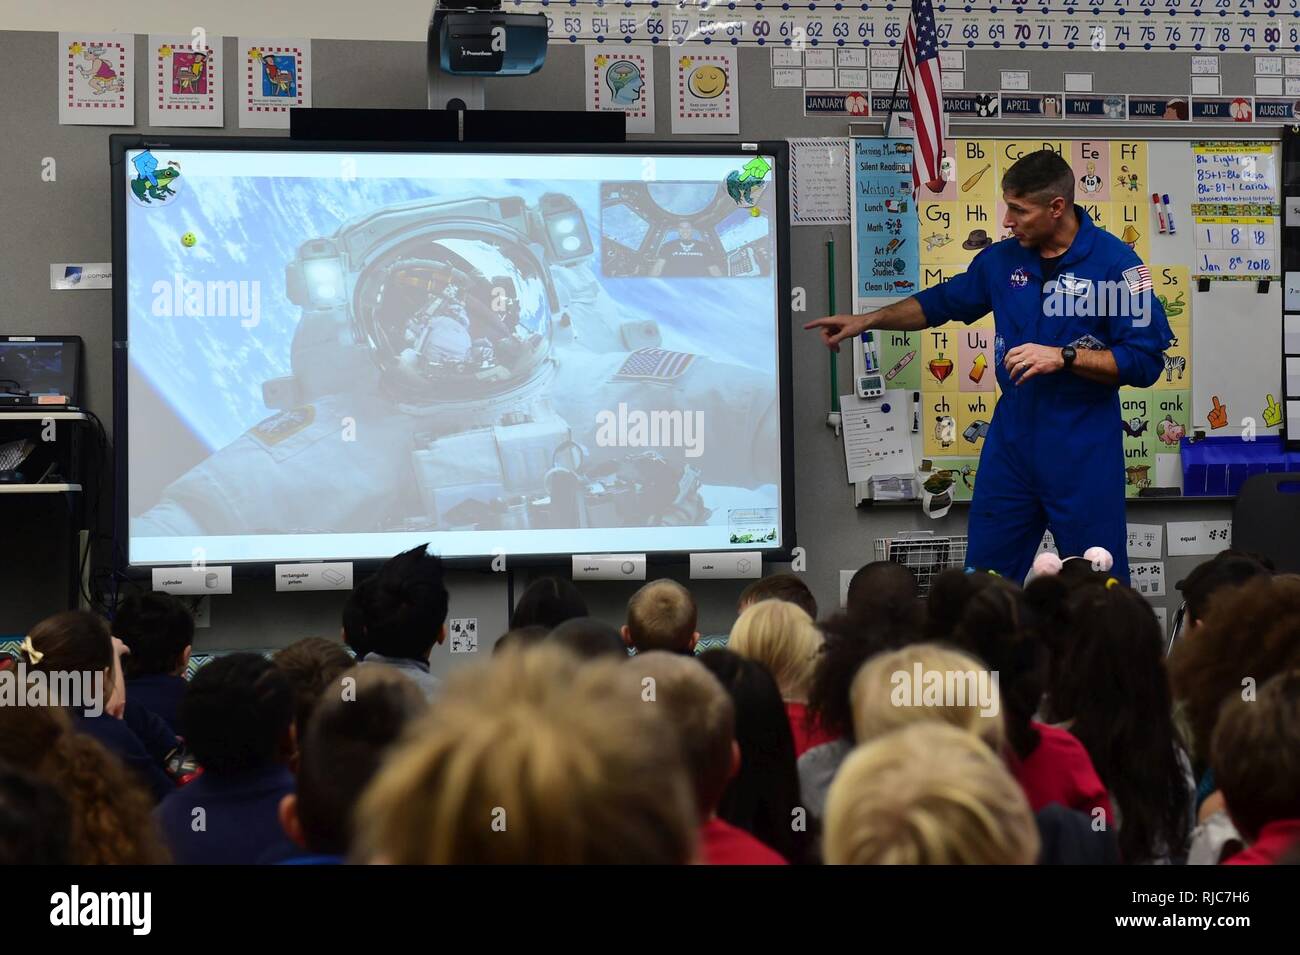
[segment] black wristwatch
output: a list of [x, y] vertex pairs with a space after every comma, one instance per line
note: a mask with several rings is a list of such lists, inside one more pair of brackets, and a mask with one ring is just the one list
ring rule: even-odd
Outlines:
[[1072, 365], [1076, 358], [1076, 349], [1072, 346], [1068, 345], [1061, 348], [1061, 354], [1064, 364], [1064, 368], [1068, 370]]

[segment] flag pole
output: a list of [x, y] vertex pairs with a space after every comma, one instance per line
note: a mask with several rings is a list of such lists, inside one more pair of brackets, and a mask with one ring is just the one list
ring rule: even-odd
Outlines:
[[[883, 136], [888, 139], [890, 125], [894, 111], [894, 105], [897, 95], [903, 71], [904, 59], [903, 51], [899, 50], [899, 61], [891, 94], [883, 131]], [[909, 27], [911, 23], [912, 12], [909, 12], [909, 17], [907, 23]]]

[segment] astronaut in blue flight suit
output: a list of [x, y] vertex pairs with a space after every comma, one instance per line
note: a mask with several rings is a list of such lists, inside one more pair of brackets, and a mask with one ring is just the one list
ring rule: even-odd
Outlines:
[[968, 567], [993, 570], [1018, 582], [1027, 575], [1045, 528], [1050, 528], [1061, 555], [1081, 555], [1089, 546], [1103, 546], [1115, 557], [1111, 574], [1127, 582], [1125, 483], [1119, 386], [1150, 387], [1162, 372], [1164, 351], [1173, 337], [1147, 268], [1128, 245], [1095, 225], [1073, 200], [1075, 176], [1065, 160], [1048, 149], [1025, 155], [1004, 174], [1005, 227], [1014, 235], [979, 252], [964, 273], [905, 300], [864, 315], [832, 316], [808, 323], [831, 345], [869, 329], [914, 331], [956, 320], [970, 324], [992, 310], [995, 322], [995, 366], [1001, 393], [985, 443], [969, 521]]

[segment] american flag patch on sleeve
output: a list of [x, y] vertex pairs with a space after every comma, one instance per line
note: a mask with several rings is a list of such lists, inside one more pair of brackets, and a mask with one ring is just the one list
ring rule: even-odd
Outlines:
[[673, 381], [680, 377], [686, 372], [697, 356], [693, 354], [650, 347], [632, 351], [614, 376], [612, 380]]
[[1153, 281], [1148, 267], [1144, 263], [1135, 267], [1124, 270], [1122, 274], [1130, 292], [1135, 294], [1153, 289]]

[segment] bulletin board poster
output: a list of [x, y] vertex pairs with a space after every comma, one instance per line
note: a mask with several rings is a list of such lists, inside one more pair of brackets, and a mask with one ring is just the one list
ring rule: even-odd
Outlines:
[[671, 127], [674, 134], [687, 133], [739, 134], [739, 77], [736, 50], [717, 50], [702, 45], [698, 47], [683, 46], [674, 51], [676, 69], [673, 78], [673, 111]]
[[290, 108], [309, 108], [312, 102], [311, 43], [309, 39], [284, 39], [240, 37], [238, 42], [240, 75], [239, 124], [242, 128], [288, 128]]
[[853, 138], [853, 200], [851, 209], [855, 290], [855, 300], [905, 297], [918, 291], [919, 274], [918, 221], [912, 196], [912, 139], [877, 139]]
[[652, 48], [636, 47], [611, 52], [596, 46], [586, 45], [584, 49], [585, 63], [585, 102], [587, 111], [622, 111], [626, 118], [626, 132], [653, 133], [655, 128], [654, 78]]
[[63, 125], [134, 125], [134, 34], [60, 32], [56, 57], [59, 97], [59, 122]]
[[[928, 288], [961, 274], [979, 251], [1011, 235], [1002, 225], [1005, 215], [1000, 186], [1002, 175], [1025, 154], [1048, 147], [1068, 159], [1076, 177], [1076, 201], [1097, 226], [1115, 235], [1149, 264], [1151, 221], [1147, 143], [1132, 139], [1020, 140], [953, 138], [942, 143], [941, 180], [921, 187], [916, 198], [916, 220], [919, 231], [918, 288]], [[933, 494], [949, 489], [957, 501], [972, 499], [982, 450], [1000, 395], [994, 364], [995, 321], [990, 313], [967, 325], [951, 323], [915, 332], [884, 332], [880, 346], [887, 387], [908, 389], [919, 401], [921, 479]], [[1157, 481], [1157, 467], [1178, 469], [1178, 441], [1190, 428], [1191, 392], [1190, 362], [1191, 316], [1189, 269], [1185, 266], [1150, 265], [1156, 293], [1164, 303], [1176, 339], [1165, 356], [1161, 378], [1153, 388], [1121, 390], [1124, 420], [1115, 423], [1123, 431], [1129, 496]], [[857, 242], [855, 283], [859, 297], [871, 296], [876, 247], [866, 227], [885, 215], [867, 207], [878, 199], [866, 189], [885, 176], [886, 140], [855, 140], [854, 237]], [[910, 163], [901, 163], [892, 171], [900, 194], [910, 194]]]
[[198, 36], [151, 34], [148, 39], [150, 84], [150, 126], [221, 127], [224, 122], [223, 88], [225, 79], [222, 58], [222, 37], [210, 39], [200, 31]]
[[1279, 233], [1280, 208], [1275, 144], [1246, 142], [1193, 142], [1195, 178], [1192, 209], [1196, 255], [1192, 276], [1198, 278], [1253, 281], [1281, 280]]

